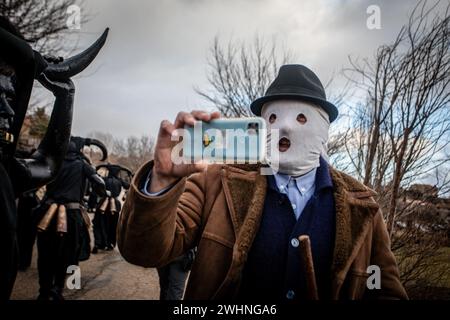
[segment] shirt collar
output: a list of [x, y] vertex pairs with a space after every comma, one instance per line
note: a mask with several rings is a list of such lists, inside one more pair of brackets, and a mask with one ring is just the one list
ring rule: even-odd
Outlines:
[[315, 186], [316, 191], [319, 191], [325, 188], [329, 187], [333, 187], [332, 179], [330, 174], [329, 165], [323, 157], [320, 157], [320, 166], [314, 169], [302, 176], [295, 178], [286, 174], [276, 173], [275, 172], [273, 176], [269, 176], [269, 187], [274, 190], [282, 193], [286, 193], [284, 187], [287, 186], [291, 179], [295, 179], [297, 188], [301, 194], [308, 191], [311, 187]]
[[317, 168], [314, 169], [307, 173], [299, 177], [294, 177], [284, 174], [279, 173], [275, 174], [275, 179], [278, 189], [281, 193], [285, 193], [286, 191], [285, 187], [294, 179], [296, 186], [298, 190], [302, 195], [313, 187], [315, 183], [316, 177]]

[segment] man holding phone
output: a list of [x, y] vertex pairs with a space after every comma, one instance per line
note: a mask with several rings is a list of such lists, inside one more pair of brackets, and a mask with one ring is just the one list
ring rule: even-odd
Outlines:
[[[121, 216], [118, 232], [120, 251], [128, 262], [146, 267], [162, 267], [191, 248], [198, 247], [184, 299], [234, 299], [297, 300], [307, 298], [307, 281], [302, 268], [298, 237], [307, 234], [310, 239], [319, 299], [356, 299], [371, 298], [404, 299], [408, 297], [400, 282], [398, 269], [390, 247], [390, 240], [378, 205], [373, 198], [374, 192], [349, 176], [332, 168], [327, 162], [326, 149], [329, 125], [338, 115], [337, 108], [327, 100], [321, 82], [311, 70], [301, 65], [284, 65], [264, 96], [254, 101], [251, 106], [252, 113], [266, 120], [268, 130], [278, 132], [277, 151], [277, 163], [270, 162], [273, 175], [261, 175], [261, 165], [207, 165], [203, 163], [176, 164], [171, 161], [172, 151], [177, 143], [173, 138], [173, 133], [187, 125], [193, 126], [197, 120], [208, 122], [221, 116], [217, 112], [209, 113], [201, 111], [180, 112], [174, 122], [162, 121], [158, 136], [154, 160], [144, 164], [135, 176]], [[381, 287], [371, 290], [367, 289], [368, 267], [374, 265], [381, 270]]]

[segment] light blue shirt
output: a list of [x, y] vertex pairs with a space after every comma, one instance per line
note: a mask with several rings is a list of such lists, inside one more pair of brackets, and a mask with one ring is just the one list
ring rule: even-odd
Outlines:
[[141, 190], [141, 192], [148, 196], [157, 196], [161, 195], [171, 188], [173, 186], [171, 185], [157, 192], [153, 193], [148, 191], [148, 187], [151, 180], [151, 177], [152, 171], [150, 171], [145, 182], [143, 187]]
[[290, 201], [295, 215], [297, 220], [300, 216], [307, 203], [310, 199], [314, 193], [315, 189], [315, 184], [317, 168], [316, 168], [302, 176], [298, 177], [294, 177], [280, 173], [274, 174], [275, 179], [279, 192], [287, 195]]
[[[291, 203], [297, 221], [306, 205], [314, 193], [315, 189], [315, 183], [317, 168], [315, 168], [301, 177], [294, 177], [279, 173], [274, 174], [275, 179], [279, 192], [287, 195]], [[154, 193], [148, 192], [148, 184], [151, 178], [151, 170], [141, 190], [145, 195], [152, 196], [157, 196], [163, 194], [173, 186], [169, 186], [158, 192]]]

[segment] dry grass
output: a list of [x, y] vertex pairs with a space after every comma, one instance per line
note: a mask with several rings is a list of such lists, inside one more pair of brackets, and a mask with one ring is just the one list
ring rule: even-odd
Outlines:
[[[417, 299], [450, 300], [450, 247], [443, 247], [438, 250], [438, 252], [428, 259], [423, 260], [427, 267], [416, 279], [405, 284], [409, 295], [411, 299]], [[415, 262], [415, 256], [410, 256], [407, 258], [403, 257], [399, 257], [402, 262], [403, 263], [399, 265], [401, 274], [403, 269], [407, 268], [407, 264]], [[401, 250], [406, 254], [408, 252]]]

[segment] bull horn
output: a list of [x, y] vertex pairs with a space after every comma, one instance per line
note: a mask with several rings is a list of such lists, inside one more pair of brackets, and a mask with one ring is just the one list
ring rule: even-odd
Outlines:
[[63, 62], [55, 64], [49, 64], [44, 72], [47, 77], [52, 80], [63, 80], [68, 79], [78, 74], [84, 70], [95, 58], [105, 43], [108, 35], [109, 28], [106, 29], [97, 41], [91, 45], [88, 49], [74, 56], [64, 60]]
[[102, 156], [103, 155], [100, 161], [104, 161], [106, 160], [108, 156], [108, 152], [106, 146], [100, 141], [96, 139], [91, 138], [87, 138], [85, 144], [86, 145], [94, 145], [98, 147], [102, 152]]
[[121, 166], [121, 170], [127, 172], [127, 174], [130, 176], [128, 177], [133, 177], [133, 174], [131, 170], [125, 167]]

